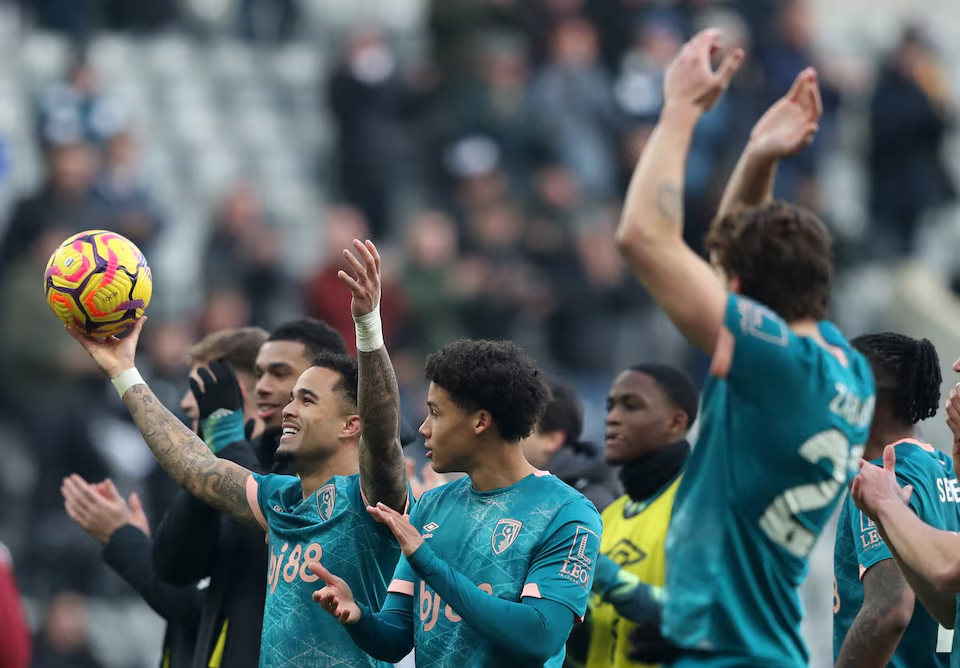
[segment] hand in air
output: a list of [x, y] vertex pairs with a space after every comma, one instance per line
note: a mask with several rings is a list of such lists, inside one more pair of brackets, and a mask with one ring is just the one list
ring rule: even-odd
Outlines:
[[395, 510], [382, 503], [377, 503], [376, 506], [368, 506], [367, 511], [379, 522], [386, 525], [397, 539], [405, 556], [410, 557], [424, 542], [418, 530], [411, 525], [408, 515], [402, 515]]
[[127, 524], [132, 524], [149, 536], [150, 532], [148, 522], [138, 497], [134, 493], [130, 498], [130, 505], [122, 498], [112, 481], [108, 479], [92, 486], [75, 473], [64, 479], [61, 488], [67, 513], [79, 526], [101, 544], [106, 544], [115, 531]]
[[342, 270], [338, 272], [338, 276], [350, 289], [352, 293], [351, 311], [355, 319], [370, 313], [379, 305], [381, 294], [380, 255], [372, 241], [361, 242], [355, 239], [353, 243], [355, 251], [344, 249], [343, 253], [344, 257], [350, 264], [355, 274], [355, 278]]
[[715, 71], [710, 59], [721, 51], [720, 38], [720, 31], [716, 29], [706, 29], [699, 33], [686, 43], [667, 70], [664, 85], [664, 107], [671, 107], [675, 105], [696, 109], [703, 113], [712, 108], [722, 94], [726, 90], [744, 58], [744, 51], [738, 47], [727, 53]]
[[313, 574], [318, 576], [326, 585], [321, 589], [314, 592], [312, 596], [313, 600], [342, 624], [353, 624], [359, 621], [361, 613], [356, 603], [351, 590], [344, 580], [332, 574], [318, 562], [308, 563], [308, 568]]
[[[955, 471], [960, 467], [958, 460], [960, 456], [960, 383], [950, 390], [951, 391], [948, 399], [946, 403], [945, 420], [953, 435], [953, 456]], [[954, 371], [960, 371], [960, 360], [954, 364]]]
[[913, 490], [911, 485], [901, 488], [897, 480], [895, 472], [896, 456], [894, 446], [889, 444], [884, 450], [882, 468], [865, 461], [861, 461], [861, 469], [851, 485], [851, 495], [857, 507], [876, 522], [881, 507], [889, 502], [907, 503]]
[[202, 367], [197, 370], [198, 379], [190, 376], [189, 383], [191, 391], [197, 402], [200, 420], [206, 419], [218, 410], [235, 411], [242, 410], [244, 401], [242, 391], [235, 372], [228, 362], [219, 360], [213, 360], [206, 369]]
[[796, 154], [812, 142], [819, 127], [819, 121], [823, 111], [816, 70], [812, 68], [807, 68], [797, 76], [789, 92], [768, 109], [753, 128], [750, 139], [750, 150], [759, 157], [772, 160], [781, 160]]
[[137, 320], [127, 335], [122, 338], [111, 336], [104, 338], [97, 338], [88, 336], [80, 330], [74, 327], [66, 327], [67, 331], [79, 342], [100, 368], [104, 372], [112, 379], [124, 371], [134, 368], [137, 343], [147, 318], [145, 316]]

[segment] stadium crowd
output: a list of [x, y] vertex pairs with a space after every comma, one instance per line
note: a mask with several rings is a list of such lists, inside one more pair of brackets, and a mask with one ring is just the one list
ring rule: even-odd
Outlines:
[[[776, 196], [823, 212], [822, 164], [837, 139], [839, 113], [866, 100], [870, 231], [854, 244], [838, 233], [837, 266], [911, 254], [924, 216], [956, 199], [956, 187], [941, 154], [954, 119], [954, 101], [935, 49], [921, 28], [906, 29], [866, 91], [866, 78], [822, 62], [815, 47], [816, 21], [806, 0], [685, 1], [581, 0], [433, 0], [426, 8], [422, 31], [430, 53], [412, 60], [375, 24], [342, 35], [337, 60], [317, 99], [318, 111], [332, 116], [337, 130], [332, 153], [316, 157], [333, 202], [314, 219], [322, 241], [311, 272], [292, 271], [284, 255], [298, 239], [280, 234], [255, 180], [233, 183], [212, 210], [195, 289], [203, 295], [198, 309], [151, 314], [137, 363], [163, 404], [177, 410], [187, 389], [188, 347], [205, 336], [228, 327], [258, 326], [269, 332], [300, 314], [326, 322], [341, 334], [355, 355], [349, 292], [336, 277], [352, 239], [374, 239], [386, 260], [381, 315], [408, 422], [418, 426], [424, 417], [423, 358], [449, 341], [463, 337], [513, 340], [574, 389], [586, 408], [583, 425], [567, 427], [584, 446], [573, 479], [602, 460], [601, 440], [605, 396], [617, 372], [640, 362], [663, 360], [702, 382], [710, 360], [687, 347], [619, 257], [613, 238], [630, 175], [661, 111], [663, 74], [687, 38], [706, 26], [721, 26], [729, 48], [743, 47], [751, 56], [727, 93], [698, 125], [687, 168], [685, 239], [699, 251], [723, 188], [756, 119], [811, 65], [818, 66], [824, 109], [817, 138], [804, 152], [780, 165]], [[112, 478], [126, 495], [136, 491], [153, 526], [171, 502], [177, 487], [155, 463], [106, 380], [50, 313], [40, 290], [40, 275], [53, 248], [74, 231], [110, 228], [137, 242], [148, 259], [178, 223], [175, 204], [156, 197], [139, 152], [152, 137], [137, 135], [121, 100], [84, 57], [83, 42], [101, 30], [196, 30], [196, 16], [181, 15], [173, 2], [132, 3], [152, 8], [141, 17], [120, 2], [22, 2], [28, 28], [62, 31], [76, 43], [76, 57], [62, 79], [35, 92], [35, 140], [44, 157], [44, 178], [7, 210], [0, 235], [0, 303], [8, 317], [0, 335], [0, 537], [10, 550], [36, 635], [35, 666], [144, 666], [143, 657], [98, 654], [84, 628], [87, 600], [112, 609], [137, 598], [100, 560], [100, 549], [66, 516], [60, 489], [64, 477], [76, 473], [89, 482]], [[296, 40], [298, 2], [265, 3], [239, 2], [236, 35], [257, 43]], [[415, 445], [407, 450], [418, 478], [424, 457]]]

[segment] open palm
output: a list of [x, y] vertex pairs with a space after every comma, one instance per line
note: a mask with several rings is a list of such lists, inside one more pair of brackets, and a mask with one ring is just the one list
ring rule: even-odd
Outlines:
[[816, 71], [811, 67], [798, 74], [790, 91], [770, 108], [760, 119], [753, 128], [750, 141], [751, 147], [755, 154], [772, 160], [780, 160], [794, 155], [811, 143], [819, 127], [819, 121], [822, 114], [822, 103], [818, 87]]

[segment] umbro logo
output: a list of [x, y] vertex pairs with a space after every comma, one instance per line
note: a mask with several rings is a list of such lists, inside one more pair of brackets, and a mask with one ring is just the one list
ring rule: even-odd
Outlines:
[[275, 505], [273, 508], [274, 511], [279, 513], [283, 513], [284, 511], [282, 507], [278, 505]]
[[424, 531], [429, 532], [427, 533], [432, 532], [436, 530], [439, 526], [436, 522], [431, 522], [423, 526]]

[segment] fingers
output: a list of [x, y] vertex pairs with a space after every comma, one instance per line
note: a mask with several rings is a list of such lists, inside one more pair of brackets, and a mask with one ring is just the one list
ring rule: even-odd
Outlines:
[[210, 389], [215, 383], [214, 379], [210, 372], [207, 368], [201, 367], [197, 371], [197, 375], [203, 384], [204, 391]]
[[342, 252], [343, 256], [351, 266], [358, 277], [362, 277], [365, 271], [365, 266], [349, 249], [344, 249]]
[[141, 514], [145, 514], [143, 508], [142, 504], [137, 493], [132, 493], [129, 498], [129, 504], [131, 509], [134, 513]]
[[342, 580], [328, 571], [320, 562], [312, 562], [308, 564], [308, 570], [319, 577], [329, 586], [334, 586], [342, 582]]
[[106, 498], [112, 501], [122, 501], [122, 498], [120, 494], [112, 480], [108, 478], [104, 482], [104, 489]]
[[913, 485], [907, 485], [901, 489], [900, 496], [901, 500], [905, 503], [909, 503], [911, 497], [914, 490]]
[[345, 283], [352, 292], [357, 292], [361, 290], [359, 283], [344, 271], [340, 270], [337, 275], [340, 280]]
[[727, 88], [730, 82], [742, 64], [745, 57], [744, 49], [736, 48], [726, 55], [717, 71], [716, 75], [724, 89]]
[[191, 392], [196, 400], [203, 396], [203, 390], [197, 380], [191, 376], [192, 377], [188, 377], [188, 381]]
[[353, 243], [363, 260], [365, 270], [369, 273], [376, 273], [377, 269], [377, 263], [372, 252], [367, 244], [373, 245], [368, 239], [365, 243], [355, 239]]
[[371, 254], [374, 260], [375, 267], [378, 273], [380, 272], [381, 257], [378, 250], [375, 245], [371, 240], [368, 240], [364, 243]]
[[883, 457], [883, 468], [893, 473], [895, 473], [896, 458], [895, 447], [892, 445], [888, 445], [884, 448]]

